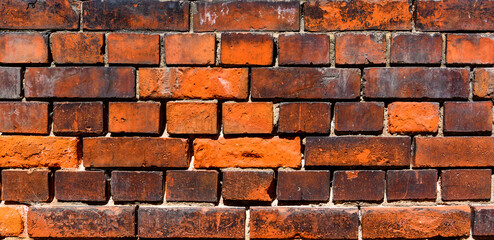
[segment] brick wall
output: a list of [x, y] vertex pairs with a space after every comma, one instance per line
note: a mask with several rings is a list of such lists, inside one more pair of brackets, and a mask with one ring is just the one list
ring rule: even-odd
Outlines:
[[429, 0], [235, 1], [81, 0], [8, 0], [0, 2], [0, 155], [1, 180], [0, 236], [27, 238], [199, 238], [274, 239], [293, 238], [316, 239], [393, 239], [456, 238], [481, 239], [494, 237], [494, 201], [492, 187], [494, 160], [493, 120], [494, 70], [494, 0]]

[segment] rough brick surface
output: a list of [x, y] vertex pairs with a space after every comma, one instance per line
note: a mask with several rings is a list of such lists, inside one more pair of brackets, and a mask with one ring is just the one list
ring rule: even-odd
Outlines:
[[229, 65], [271, 65], [273, 62], [273, 50], [274, 46], [273, 39], [270, 35], [264, 34], [238, 33], [225, 33], [221, 35], [221, 63]]
[[24, 217], [27, 207], [13, 205], [15, 206], [4, 206], [0, 207], [0, 235], [3, 236], [10, 237], [19, 236], [24, 230], [24, 223], [25, 225]]
[[384, 103], [380, 102], [340, 102], [335, 104], [335, 117], [334, 121], [335, 125], [335, 131], [339, 133], [354, 132], [370, 133], [374, 133], [381, 132], [383, 128], [384, 110]]
[[223, 130], [225, 134], [265, 134], [271, 133], [273, 128], [273, 104], [270, 102], [239, 103], [232, 102], [222, 103], [222, 112]]
[[108, 62], [116, 64], [148, 64], [155, 65], [159, 63], [160, 59], [160, 51], [159, 49], [160, 39], [159, 35], [153, 34], [116, 33], [112, 33], [108, 35]]
[[381, 33], [376, 34], [358, 33], [340, 33], [336, 35], [335, 45], [336, 57], [336, 64], [381, 64], [385, 63], [386, 45], [386, 35]]
[[19, 133], [42, 134], [48, 134], [48, 103], [42, 102], [0, 102], [0, 132], [5, 133]]
[[492, 102], [488, 102], [444, 102], [444, 131], [448, 133], [461, 133], [484, 132], [491, 132], [492, 130], [493, 117], [492, 116]]
[[494, 230], [492, 227], [493, 223], [494, 224], [493, 220], [494, 210], [492, 207], [488, 206], [474, 206], [473, 209], [474, 220], [473, 223], [473, 235], [476, 237], [486, 237], [493, 236], [494, 234]]
[[0, 99], [19, 99], [21, 96], [21, 68], [17, 67], [0, 67]]
[[161, 118], [161, 104], [158, 102], [141, 102], [137, 103], [119, 102], [109, 102], [108, 125], [108, 131], [116, 133], [143, 133], [156, 134], [160, 133], [162, 119]]
[[[462, 34], [447, 34], [446, 58], [446, 62], [453, 64], [494, 64], [494, 55], [490, 53], [494, 52], [494, 35], [490, 35], [484, 36], [485, 35], [468, 34], [470, 35]], [[493, 7], [494, 10], [494, 4]]]
[[104, 33], [91, 33], [83, 32], [76, 33], [58, 32], [51, 35], [51, 50], [54, 62], [64, 64], [92, 64], [103, 63], [105, 51], [104, 46]]
[[390, 47], [390, 63], [419, 64], [438, 64], [441, 62], [442, 48], [442, 38], [440, 34], [436, 33], [396, 33], [392, 35]]
[[376, 170], [358, 170], [356, 171], [335, 171], [333, 179], [333, 192], [335, 201], [362, 201], [379, 202], [384, 199], [385, 179], [385, 172]]
[[278, 132], [283, 133], [327, 133], [330, 131], [331, 117], [331, 103], [315, 102], [297, 102], [293, 103], [280, 103], [280, 109], [278, 127]]
[[321, 34], [284, 34], [279, 36], [278, 42], [279, 62], [280, 65], [318, 65], [329, 64], [330, 60], [329, 48], [330, 42], [329, 36]]
[[218, 201], [218, 172], [213, 170], [197, 170], [193, 171], [179, 170], [173, 170], [171, 171], [167, 171], [166, 192], [166, 200], [169, 201], [196, 202], [214, 202]]
[[106, 200], [106, 180], [104, 171], [87, 171], [65, 170], [59, 170], [55, 172], [55, 198], [59, 201], [72, 201], [103, 202]]
[[386, 192], [388, 201], [409, 200], [436, 200], [436, 192], [437, 186], [436, 184], [438, 176], [437, 170], [429, 169], [423, 170], [391, 170], [387, 172]]
[[48, 63], [48, 50], [47, 41], [45, 37], [39, 33], [21, 33], [0, 33], [0, 63]]
[[129, 202], [133, 201], [146, 202], [154, 202], [163, 200], [163, 172], [150, 171], [146, 172], [134, 171], [112, 171], [111, 178], [111, 191], [112, 199], [117, 202]]
[[222, 182], [222, 196], [225, 201], [270, 201], [274, 199], [275, 191], [274, 170], [225, 170], [221, 172], [223, 177]]
[[479, 98], [493, 98], [494, 96], [494, 68], [476, 68], [474, 71], [473, 91], [474, 97]]
[[218, 131], [218, 121], [217, 110], [218, 108], [217, 103], [211, 102], [184, 102], [179, 101], [175, 102], [167, 102], [166, 109], [166, 116], [167, 132], [173, 134], [216, 134]]
[[33, 171], [25, 170], [6, 170], [2, 172], [2, 200], [8, 202], [47, 202], [50, 198], [49, 181], [50, 171], [46, 170], [37, 170]]
[[454, 169], [452, 170], [445, 170], [441, 172], [441, 196], [443, 201], [466, 200], [489, 200], [491, 195], [491, 169]]
[[330, 177], [330, 171], [278, 171], [277, 199], [280, 201], [326, 201], [329, 199]]
[[391, 133], [402, 133], [406, 134], [423, 133], [435, 133], [438, 131], [439, 123], [439, 103], [421, 102], [394, 102], [388, 105], [388, 131]]
[[214, 34], [197, 34], [192, 33], [188, 34], [169, 34], [164, 36], [164, 44], [165, 62], [170, 65], [177, 64], [187, 65], [190, 64], [207, 65], [215, 63], [216, 46], [215, 42], [216, 40]]
[[104, 106], [102, 102], [55, 102], [53, 105], [53, 130], [55, 134], [99, 134], [103, 133], [104, 127]]

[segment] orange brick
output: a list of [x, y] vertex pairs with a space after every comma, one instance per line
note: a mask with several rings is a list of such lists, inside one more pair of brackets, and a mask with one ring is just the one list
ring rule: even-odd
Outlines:
[[227, 134], [260, 133], [271, 133], [273, 129], [273, 104], [270, 102], [252, 102], [238, 103], [230, 102], [222, 104], [222, 114], [224, 133]]
[[454, 64], [494, 64], [494, 35], [485, 36], [478, 34], [447, 34], [446, 58], [446, 62]]
[[274, 46], [273, 39], [270, 35], [264, 34], [238, 33], [226, 33], [221, 35], [221, 63], [235, 65], [271, 65], [273, 62], [273, 48]]
[[480, 98], [493, 98], [494, 96], [494, 68], [476, 68], [474, 71], [475, 80], [473, 82], [473, 93], [475, 97]]
[[164, 36], [164, 42], [165, 62], [168, 64], [195, 64], [206, 65], [215, 63], [215, 58], [216, 42], [214, 34], [203, 34], [189, 33], [187, 34], [172, 34]]
[[159, 35], [155, 34], [145, 34], [123, 33], [110, 33], [108, 36], [108, 63], [127, 64], [159, 64], [160, 56], [159, 43], [160, 45]]
[[0, 236], [19, 236], [23, 232], [24, 228], [24, 219], [27, 212], [27, 206], [18, 206], [14, 205], [12, 206], [4, 206], [0, 207]]
[[335, 53], [336, 64], [383, 64], [386, 60], [386, 44], [385, 35], [381, 33], [344, 33], [336, 35], [335, 46], [336, 55]]
[[47, 42], [44, 36], [39, 33], [0, 33], [0, 63], [48, 63], [48, 51]]
[[439, 103], [415, 102], [393, 102], [388, 107], [388, 131], [391, 133], [435, 133], [438, 131], [439, 117]]
[[157, 102], [109, 102], [109, 115], [108, 117], [109, 131], [116, 133], [145, 133], [156, 134], [160, 133], [161, 125], [161, 103]]
[[48, 134], [48, 103], [44, 102], [0, 102], [0, 132], [5, 133], [19, 133], [42, 134]]
[[80, 64], [85, 63], [89, 64], [102, 63], [105, 51], [104, 48], [104, 34], [100, 33], [80, 32], [76, 33], [68, 32], [58, 32], [51, 35], [51, 49], [54, 62], [67, 64], [68, 63], [73, 63]]
[[167, 132], [174, 134], [216, 134], [218, 131], [217, 124], [217, 103], [209, 102], [168, 102], [166, 108], [167, 128]]

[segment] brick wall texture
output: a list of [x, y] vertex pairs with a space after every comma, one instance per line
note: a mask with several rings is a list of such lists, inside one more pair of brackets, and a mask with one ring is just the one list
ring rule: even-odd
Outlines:
[[494, 0], [221, 0], [2, 0], [0, 7], [0, 237], [43, 239], [63, 238], [80, 239], [226, 238], [238, 239], [494, 239], [494, 140], [493, 117], [494, 81]]

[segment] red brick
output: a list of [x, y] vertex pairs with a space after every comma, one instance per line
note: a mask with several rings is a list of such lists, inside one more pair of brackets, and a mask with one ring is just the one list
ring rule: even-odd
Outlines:
[[333, 193], [334, 195], [333, 200], [338, 202], [343, 201], [361, 201], [380, 202], [384, 200], [385, 178], [385, 172], [377, 170], [358, 170], [354, 171], [335, 171], [333, 181]]
[[0, 33], [0, 63], [48, 63], [48, 52], [47, 41], [45, 37], [39, 33], [15, 33]]
[[474, 70], [473, 93], [474, 97], [479, 98], [494, 98], [494, 68], [475, 68]]
[[246, 99], [248, 95], [248, 69], [234, 68], [148, 68], [141, 68], [139, 71], [139, 93], [140, 97], [147, 99], [157, 98], [161, 99], [165, 98], [184, 99]]
[[130, 67], [63, 67], [61, 68], [27, 68], [25, 74], [25, 96], [28, 98], [49, 98], [53, 97], [60, 98], [135, 98], [135, 69]]
[[274, 180], [275, 175], [273, 170], [269, 169], [270, 170], [226, 170], [222, 171], [222, 196], [225, 201], [272, 201], [275, 196], [275, 188], [276, 188]]
[[415, 24], [417, 29], [421, 31], [446, 31], [473, 30], [477, 31], [486, 30], [494, 30], [494, 16], [491, 14], [494, 10], [494, 3], [491, 1], [477, 1], [463, 0], [445, 1], [419, 0], [416, 3], [416, 17]]
[[409, 166], [411, 152], [410, 147], [411, 141], [409, 137], [356, 137], [307, 137], [305, 151], [306, 166], [378, 166], [382, 167], [403, 166]]
[[156, 134], [160, 133], [161, 125], [161, 103], [157, 102], [110, 102], [109, 104], [108, 127], [110, 132], [115, 133], [143, 133]]
[[114, 238], [135, 237], [135, 206], [34, 206], [29, 209], [27, 218], [28, 232], [30, 237], [37, 238]]
[[160, 39], [159, 35], [153, 34], [120, 33], [110, 33], [108, 36], [108, 62], [116, 64], [138, 64], [157, 65], [160, 61]]
[[217, 109], [218, 107], [216, 102], [167, 102], [166, 110], [167, 126], [167, 132], [174, 134], [217, 134], [218, 130]]
[[441, 173], [441, 196], [443, 201], [473, 200], [490, 200], [491, 194], [491, 169], [454, 169], [452, 170], [443, 170]]
[[424, 170], [389, 170], [387, 173], [387, 186], [386, 193], [388, 201], [411, 200], [436, 200], [437, 178], [437, 170], [433, 169], [426, 169]]
[[166, 200], [169, 201], [198, 202], [218, 202], [218, 172], [213, 170], [196, 170], [192, 171], [182, 170], [167, 171], [166, 182]]
[[442, 55], [442, 39], [441, 34], [437, 33], [393, 33], [391, 38], [390, 55], [390, 63], [409, 64], [440, 64]]
[[273, 65], [273, 50], [274, 46], [273, 39], [270, 35], [264, 34], [240, 33], [223, 33], [221, 36], [221, 64], [240, 65]]
[[397, 67], [393, 68], [367, 68], [364, 73], [365, 87], [365, 97], [370, 98], [416, 99], [443, 99], [458, 98], [467, 99], [469, 92], [469, 73], [468, 69], [460, 68], [441, 68], [419, 67]]
[[245, 138], [229, 138], [231, 139], [219, 138], [218, 140], [208, 139], [196, 139], [194, 142], [194, 154], [195, 158], [194, 165], [197, 168], [209, 168], [213, 167], [218, 168], [234, 167], [271, 168], [284, 167], [299, 168], [301, 165], [301, 148], [300, 139], [297, 137], [293, 139], [287, 139], [275, 137], [269, 139], [257, 138]]
[[492, 130], [493, 117], [492, 116], [492, 102], [488, 101], [483, 102], [444, 102], [444, 133], [464, 133], [491, 132]]
[[473, 236], [479, 239], [483, 239], [481, 237], [490, 237], [494, 236], [494, 228], [492, 228], [492, 227], [494, 223], [494, 209], [490, 206], [474, 206], [473, 209], [473, 214], [474, 218], [473, 223], [474, 226], [472, 228]]
[[295, 67], [291, 68], [252, 68], [252, 98], [300, 99], [356, 99], [360, 94], [360, 69], [354, 69], [315, 68], [302, 68]]
[[84, 21], [83, 25], [84, 29], [95, 30], [159, 30], [164, 31], [168, 30], [185, 31], [189, 29], [189, 2], [159, 2], [152, 0], [144, 0], [137, 2], [134, 0], [96, 0], [83, 3], [83, 17]]
[[21, 99], [21, 67], [0, 67], [0, 99]]
[[408, 239], [444, 237], [459, 237], [468, 236], [470, 232], [470, 206], [433, 206], [431, 207], [366, 207], [362, 208], [362, 237], [365, 239], [379, 239], [383, 238], [402, 239]]
[[250, 238], [277, 239], [293, 239], [297, 238], [310, 239], [357, 239], [358, 233], [358, 212], [357, 208], [300, 207], [252, 207], [250, 213]]
[[329, 200], [330, 190], [330, 171], [290, 171], [278, 170], [277, 193], [277, 199], [280, 201], [313, 201], [311, 202], [322, 201], [324, 202]]
[[320, 34], [284, 34], [279, 36], [278, 44], [279, 60], [279, 65], [295, 65], [300, 64], [309, 65], [321, 65], [330, 63], [329, 54], [329, 50], [330, 40], [328, 35]]
[[245, 208], [223, 207], [140, 207], [138, 211], [138, 236], [142, 238], [206, 238], [221, 239], [225, 238], [232, 239], [237, 239], [244, 238], [245, 220]]
[[5, 133], [19, 133], [42, 134], [48, 134], [48, 103], [42, 102], [0, 102], [0, 132]]
[[213, 33], [207, 34], [185, 33], [187, 34], [169, 34], [164, 36], [164, 45], [165, 61], [167, 65], [179, 64], [183, 64], [209, 65], [215, 63], [216, 43], [215, 35]]
[[269, 102], [244, 102], [240, 103], [236, 102], [228, 102], [222, 104], [222, 109], [223, 131], [226, 134], [248, 134], [252, 133], [263, 134], [271, 133], [273, 129], [273, 103]]
[[386, 61], [386, 43], [385, 34], [381, 33], [337, 33], [335, 41], [335, 58], [336, 64], [384, 64]]
[[384, 103], [380, 102], [339, 102], [335, 104], [335, 131], [338, 133], [359, 132], [368, 133], [375, 133], [382, 132], [383, 127], [384, 113]]
[[53, 130], [55, 134], [103, 134], [103, 109], [104, 107], [102, 102], [55, 102], [53, 105]]
[[24, 231], [24, 226], [25, 222], [24, 219], [27, 212], [27, 206], [12, 205], [14, 206], [4, 206], [0, 207], [0, 236], [12, 237], [21, 235]]
[[184, 168], [188, 167], [189, 156], [188, 155], [188, 144], [186, 139], [172, 138], [146, 137], [120, 137], [110, 138], [101, 137], [97, 138], [84, 138], [83, 147], [84, 167], [151, 167]]
[[309, 31], [356, 30], [412, 30], [411, 22], [412, 15], [409, 9], [409, 4], [407, 0], [388, 0], [382, 1], [364, 0], [350, 1], [339, 0], [335, 1], [309, 1], [304, 4], [305, 19], [305, 29]]
[[331, 103], [315, 102], [296, 102], [294, 103], [280, 103], [280, 109], [278, 127], [278, 132], [283, 133], [329, 133], [331, 121]]
[[71, 201], [94, 202], [106, 202], [106, 180], [104, 171], [88, 171], [66, 170], [59, 170], [55, 172], [55, 198], [59, 201]]
[[79, 15], [80, 5], [66, 0], [55, 0], [38, 2], [19, 0], [0, 1], [0, 16], [2, 16], [2, 20], [0, 22], [0, 29], [55, 29], [74, 30], [78, 28], [79, 24]]
[[[446, 59], [447, 64], [494, 64], [494, 54], [491, 53], [494, 52], [494, 35], [488, 35], [486, 36], [478, 34], [447, 34]], [[494, 4], [493, 9], [494, 11]]]
[[252, 2], [242, 0], [242, 1], [205, 2], [197, 2], [197, 10], [193, 15], [195, 31], [222, 31], [243, 30], [247, 31], [252, 30], [275, 31], [299, 31], [299, 3], [294, 1], [288, 2], [278, 2], [258, 1]]
[[78, 142], [77, 138], [69, 137], [54, 137], [32, 136], [2, 136], [0, 139], [0, 167], [6, 168], [11, 167], [25, 168], [38, 167], [50, 167], [73, 168], [79, 167]]
[[147, 202], [158, 202], [163, 200], [163, 172], [151, 171], [147, 172], [137, 171], [112, 171], [111, 178], [111, 191], [112, 199], [117, 202], [128, 202], [132, 201]]
[[103, 58], [105, 53], [104, 44], [104, 34], [102, 33], [79, 32], [75, 33], [71, 32], [57, 32], [52, 34], [51, 35], [51, 50], [54, 62], [65, 64], [92, 64], [103, 63]]
[[8, 202], [47, 202], [50, 198], [49, 179], [51, 174], [49, 170], [17, 170], [9, 169], [2, 171], [2, 200]]
[[438, 131], [439, 119], [439, 103], [419, 102], [394, 102], [388, 105], [388, 131], [391, 133], [403, 133], [407, 134], [409, 133], [413, 134], [420, 133], [435, 133]]

